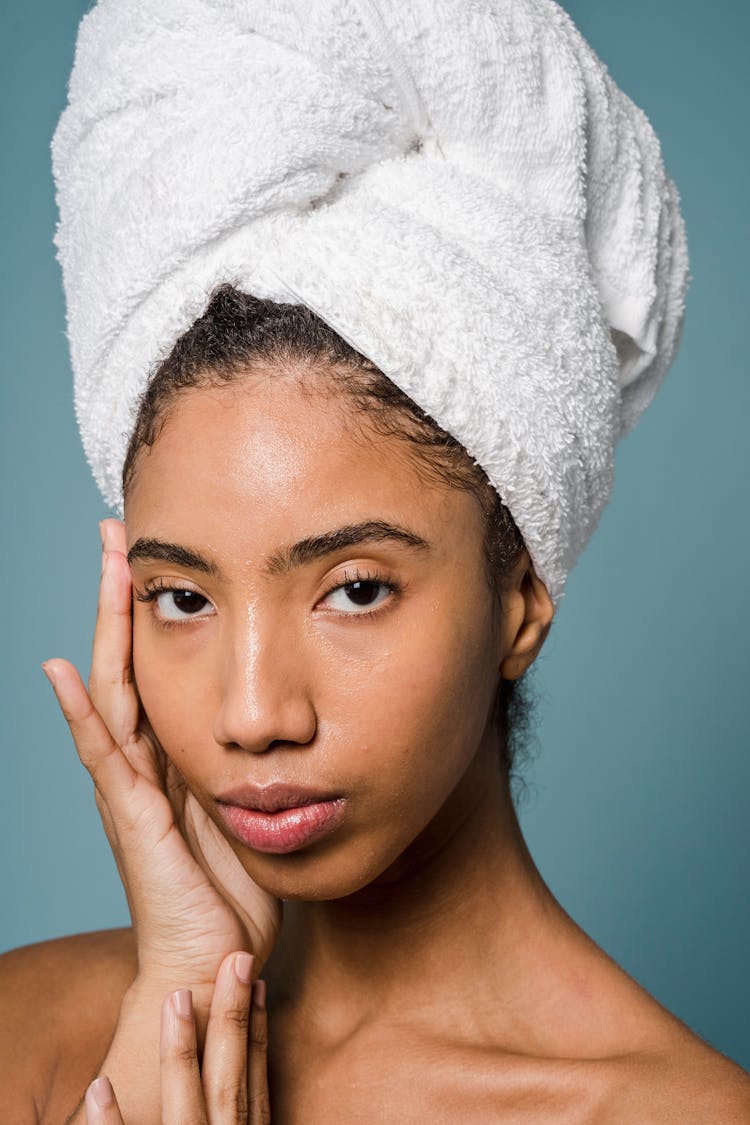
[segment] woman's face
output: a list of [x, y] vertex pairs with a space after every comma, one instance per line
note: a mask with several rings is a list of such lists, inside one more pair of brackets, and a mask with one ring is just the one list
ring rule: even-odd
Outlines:
[[[134, 585], [134, 668], [142, 703], [159, 742], [201, 805], [224, 833], [249, 874], [264, 888], [284, 898], [333, 898], [352, 893], [379, 877], [390, 878], [407, 856], [439, 842], [487, 784], [478, 763], [498, 754], [490, 717], [506, 640], [498, 611], [485, 581], [482, 510], [471, 493], [427, 482], [404, 441], [376, 435], [352, 405], [320, 382], [259, 372], [229, 387], [188, 390], [175, 402], [153, 447], [141, 450], [126, 505], [126, 525]], [[244, 815], [233, 811], [247, 787], [276, 783], [313, 788], [338, 799], [334, 827], [301, 846], [280, 853], [248, 845]]]

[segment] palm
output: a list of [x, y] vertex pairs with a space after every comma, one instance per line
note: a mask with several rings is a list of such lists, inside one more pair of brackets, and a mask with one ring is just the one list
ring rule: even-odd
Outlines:
[[266, 960], [278, 934], [282, 904], [257, 886], [244, 871], [225, 840], [198, 805], [164, 754], [143, 710], [134, 680], [132, 661], [131, 577], [126, 557], [124, 526], [110, 519], [105, 524], [107, 543], [88, 694], [75, 667], [66, 661], [52, 661], [56, 689], [82, 761], [94, 779], [98, 805], [129, 902], [138, 944], [139, 975], [168, 980], [175, 972], [196, 982], [213, 981], [222, 959], [230, 952], [247, 947], [260, 960]]
[[137, 713], [137, 735], [125, 739], [122, 749], [134, 771], [130, 805], [137, 830], [139, 859], [116, 846], [121, 836], [105, 803], [99, 805], [113, 846], [137, 933], [150, 936], [140, 959], [147, 964], [150, 956], [158, 963], [177, 949], [198, 979], [212, 980], [220, 962], [231, 951], [248, 947], [262, 964], [274, 945], [281, 922], [281, 902], [263, 890], [246, 874], [234, 853], [187, 788], [181, 776], [162, 751], [143, 712], [133, 685], [128, 685], [129, 700], [121, 699], [120, 716], [130, 728]]
[[220, 900], [225, 909], [228, 904], [235, 921], [239, 922], [243, 938], [241, 946], [249, 945], [261, 966], [267, 959], [275, 943], [281, 923], [282, 909], [280, 900], [262, 889], [247, 873], [220, 831], [185, 785], [184, 781], [172, 763], [168, 761], [166, 769], [167, 790], [179, 824], [189, 844], [191, 853], [210, 882], [209, 887]]

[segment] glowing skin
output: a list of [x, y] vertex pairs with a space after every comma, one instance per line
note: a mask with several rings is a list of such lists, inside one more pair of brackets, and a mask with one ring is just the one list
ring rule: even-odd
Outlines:
[[[21, 988], [0, 1024], [13, 1029], [4, 1053], [13, 1058], [17, 1030], [32, 1011], [40, 1083], [23, 1107], [50, 1106], [49, 1119], [82, 1122], [85, 1109], [68, 1116], [98, 1067], [111, 1078], [126, 1121], [164, 1121], [164, 1092], [227, 1106], [227, 1090], [248, 1088], [237, 1004], [248, 1002], [248, 980], [227, 985], [222, 969], [252, 949], [268, 985], [268, 1090], [263, 1035], [254, 1037], [251, 1090], [270, 1098], [274, 1121], [340, 1123], [382, 1121], [585, 1123], [748, 1119], [747, 1081], [644, 993], [566, 915], [537, 872], [518, 827], [490, 718], [498, 680], [521, 675], [541, 649], [552, 618], [552, 605], [524, 551], [504, 583], [501, 610], [486, 584], [481, 507], [472, 495], [428, 478], [412, 446], [373, 434], [368, 423], [326, 379], [256, 371], [230, 388], [190, 390], [172, 406], [152, 448], [140, 450], [122, 524], [103, 521], [105, 554], [89, 691], [70, 662], [45, 662], [83, 762], [95, 781], [103, 820], [134, 916], [133, 933], [73, 937], [56, 976], [48, 953], [29, 955], [35, 1002]], [[188, 1057], [178, 1039], [160, 1038], [166, 997], [191, 991], [196, 1022]], [[131, 677], [131, 633], [136, 685], [149, 722], [169, 760], [170, 804]], [[178, 773], [210, 821], [174, 780]], [[179, 1058], [193, 1066], [181, 1077], [171, 1064]]]
[[[185, 395], [175, 404], [154, 447], [141, 453], [125, 511], [129, 549], [137, 543], [142, 557], [132, 558], [135, 598], [133, 659], [139, 693], [158, 739], [207, 813], [226, 832], [215, 798], [245, 782], [265, 785], [279, 781], [321, 788], [346, 798], [346, 815], [338, 830], [311, 846], [283, 855], [261, 854], [229, 837], [247, 872], [268, 891], [285, 898], [339, 898], [438, 846], [495, 776], [498, 747], [488, 722], [507, 639], [484, 576], [482, 511], [473, 495], [441, 484], [427, 485], [407, 446], [369, 434], [346, 417], [346, 406], [287, 377], [255, 377], [235, 387]], [[424, 546], [382, 538], [339, 549], [288, 570], [267, 567], [269, 557], [300, 540], [369, 521], [391, 524], [424, 541]], [[149, 557], [146, 540], [177, 545], [202, 555], [214, 573]], [[359, 579], [369, 584], [354, 593], [341, 585]], [[170, 585], [194, 594], [169, 593]], [[140, 600], [161, 587], [155, 599]]]
[[[524, 844], [501, 769], [491, 712], [499, 677], [519, 676], [534, 659], [548, 632], [553, 608], [524, 551], [508, 579], [501, 612], [486, 583], [481, 510], [475, 496], [427, 478], [411, 447], [394, 438], [377, 437], [340, 392], [332, 394], [326, 382], [262, 373], [228, 388], [187, 392], [173, 407], [152, 448], [141, 452], [126, 506], [126, 532], [136, 593], [132, 660], [142, 703], [162, 747], [255, 884], [283, 901], [283, 925], [263, 971], [269, 998], [269, 1069], [275, 1114], [289, 1122], [369, 1120], [373, 1103], [384, 1120], [516, 1120], [519, 1106], [544, 1104], [556, 1120], [582, 1121], [590, 1104], [604, 1121], [621, 1082], [618, 1060], [680, 1039], [681, 1031], [568, 917], [545, 886]], [[216, 800], [280, 782], [343, 800], [343, 814], [332, 830], [293, 850], [269, 851], [249, 846], [255, 818], [224, 817]], [[310, 539], [373, 523], [381, 534], [321, 555]], [[260, 842], [268, 843], [271, 827], [261, 824]]]

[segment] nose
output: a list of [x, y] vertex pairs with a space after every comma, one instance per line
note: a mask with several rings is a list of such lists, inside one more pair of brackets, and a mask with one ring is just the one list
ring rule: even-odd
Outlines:
[[226, 646], [222, 669], [219, 706], [214, 719], [213, 734], [216, 742], [226, 748], [261, 753], [276, 747], [308, 744], [313, 738], [317, 728], [317, 718], [305, 670], [306, 661], [299, 644], [277, 627], [261, 629], [257, 623], [236, 631]]

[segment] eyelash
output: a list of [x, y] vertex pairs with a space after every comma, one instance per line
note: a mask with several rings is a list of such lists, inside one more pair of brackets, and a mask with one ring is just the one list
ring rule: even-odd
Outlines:
[[[387, 575], [377, 570], [362, 572], [356, 569], [352, 572], [344, 571], [344, 581], [338, 582], [327, 590], [323, 597], [326, 598], [336, 591], [358, 582], [367, 582], [385, 587], [392, 594], [401, 594], [404, 588], [403, 584], [392, 579]], [[359, 613], [347, 614], [341, 616], [351, 616], [359, 619], [371, 617], [385, 610], [381, 605], [373, 609]], [[390, 604], [390, 600], [385, 604]]]
[[150, 615], [159, 627], [166, 630], [182, 627], [183, 622], [167, 620], [159, 616], [156, 611], [156, 600], [161, 593], [170, 592], [189, 592], [192, 588], [185, 586], [180, 586], [158, 579], [145, 586], [143, 592], [133, 587], [133, 593], [136, 600], [142, 603], [148, 604]]
[[[158, 617], [155, 608], [156, 600], [161, 593], [182, 591], [191, 592], [191, 587], [180, 586], [157, 579], [140, 591], [134, 588], [134, 596], [137, 601], [148, 604], [153, 618], [164, 629], [181, 628], [187, 622], [173, 621]], [[352, 572], [344, 571], [344, 580], [330, 587], [323, 595], [323, 600], [336, 591], [358, 582], [365, 582], [381, 585], [394, 594], [400, 594], [405, 586], [377, 570], [362, 572], [356, 569]], [[344, 617], [368, 618], [382, 612], [382, 606], [371, 610], [353, 614], [340, 613]], [[198, 614], [195, 619], [200, 619]]]

